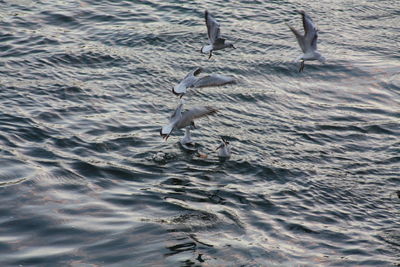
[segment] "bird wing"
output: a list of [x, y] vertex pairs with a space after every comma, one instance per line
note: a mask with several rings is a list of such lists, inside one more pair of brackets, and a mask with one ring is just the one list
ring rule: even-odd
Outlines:
[[210, 106], [202, 106], [200, 107], [195, 107], [183, 113], [181, 118], [177, 124], [177, 128], [182, 128], [187, 126], [191, 124], [192, 121], [198, 118], [213, 114], [219, 111], [215, 108]]
[[287, 23], [287, 25], [293, 33], [295, 36], [299, 45], [301, 48], [304, 54], [306, 52], [305, 39], [306, 38], [302, 35], [295, 29], [289, 25]]
[[313, 48], [313, 42], [316, 48], [316, 42], [318, 37], [317, 33], [317, 29], [313, 21], [310, 16], [303, 11], [298, 12], [302, 15], [303, 26], [305, 34], [304, 33], [305, 45], [305, 49], [307, 50], [311, 48]]
[[210, 44], [214, 44], [215, 41], [220, 38], [220, 25], [210, 13], [206, 10], [205, 13], [205, 21], [207, 28], [208, 37]]
[[194, 77], [200, 74], [203, 70], [203, 69], [199, 67], [189, 72], [181, 82], [172, 89], [173, 93], [178, 95], [185, 94], [188, 87], [193, 86], [197, 79]]
[[200, 78], [196, 80], [193, 86], [196, 87], [201, 87], [218, 86], [226, 84], [235, 82], [235, 80], [233, 77], [216, 74], [212, 74]]
[[180, 118], [182, 114], [181, 113], [183, 106], [184, 103], [182, 101], [177, 107], [173, 113], [170, 117], [170, 122], [174, 121]]
[[317, 46], [318, 32], [316, 32], [311, 42], [311, 49], [316, 50], [317, 50]]
[[191, 76], [197, 76], [204, 70], [200, 67], [198, 67], [188, 73], [185, 77], [184, 79], [185, 79]]
[[182, 116], [182, 113], [181, 113], [183, 106], [184, 102], [182, 100], [170, 117], [169, 122], [169, 123], [161, 128], [160, 133], [161, 136], [166, 136], [168, 137], [169, 135], [176, 126], [177, 122], [178, 123]]

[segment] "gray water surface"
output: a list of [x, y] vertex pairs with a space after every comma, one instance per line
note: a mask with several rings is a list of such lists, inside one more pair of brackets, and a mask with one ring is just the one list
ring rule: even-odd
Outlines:
[[[0, 266], [391, 266], [400, 264], [400, 200], [396, 193], [400, 188], [400, 64], [399, 44], [400, 6], [398, 1], [137, 1], [48, 1], [0, 0], [0, 234]], [[178, 143], [184, 131], [177, 131], [165, 142], [158, 134], [179, 101], [170, 90], [194, 67], [204, 67], [206, 72], [235, 76], [238, 82], [232, 85], [197, 89], [185, 96], [186, 108], [197, 105], [210, 105], [220, 108], [219, 114], [198, 120], [192, 135], [204, 157], [183, 151]], [[319, 28], [319, 49], [327, 59], [326, 64], [307, 62], [303, 74], [293, 61], [301, 51], [285, 22], [301, 30], [301, 18], [296, 9], [306, 9]], [[236, 50], [216, 51], [210, 60], [198, 51], [208, 42], [203, 14], [207, 8], [221, 24], [222, 36], [235, 42]], [[229, 161], [220, 161], [215, 151], [221, 135], [233, 144], [233, 155]]]

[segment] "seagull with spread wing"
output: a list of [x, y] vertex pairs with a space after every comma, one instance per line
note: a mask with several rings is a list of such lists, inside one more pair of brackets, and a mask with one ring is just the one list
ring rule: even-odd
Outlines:
[[212, 52], [216, 50], [220, 50], [228, 47], [236, 49], [235, 48], [233, 44], [234, 43], [225, 43], [225, 39], [220, 37], [220, 25], [212, 15], [206, 10], [205, 13], [205, 23], [206, 23], [209, 42], [209, 45], [206, 45], [201, 48], [201, 52], [204, 53], [209, 53], [209, 58], [211, 58], [212, 54]]
[[310, 16], [303, 11], [298, 11], [302, 16], [303, 25], [304, 31], [304, 35], [302, 35], [295, 29], [289, 25], [288, 26], [295, 36], [303, 52], [303, 55], [300, 55], [295, 61], [301, 61], [301, 65], [299, 71], [299, 72], [303, 71], [305, 66], [304, 62], [306, 61], [317, 60], [323, 63], [327, 60], [317, 51], [318, 30], [316, 27]]
[[176, 95], [180, 96], [182, 98], [183, 95], [186, 94], [188, 88], [192, 87], [197, 88], [215, 86], [219, 86], [235, 82], [235, 79], [232, 77], [223, 75], [215, 74], [208, 75], [201, 77], [197, 76], [204, 70], [199, 67], [188, 73], [185, 77], [179, 84], [172, 88], [172, 92]]

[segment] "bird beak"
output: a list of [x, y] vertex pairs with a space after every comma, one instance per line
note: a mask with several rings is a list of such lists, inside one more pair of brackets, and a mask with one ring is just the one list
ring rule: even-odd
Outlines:
[[223, 147], [223, 144], [219, 145], [216, 149], [217, 150]]

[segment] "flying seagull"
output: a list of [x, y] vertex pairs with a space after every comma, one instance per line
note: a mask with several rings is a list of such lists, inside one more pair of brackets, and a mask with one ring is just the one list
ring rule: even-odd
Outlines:
[[295, 36], [304, 54], [297, 57], [296, 61], [301, 61], [301, 65], [299, 71], [299, 72], [303, 71], [305, 66], [304, 62], [306, 61], [317, 60], [323, 63], [327, 60], [317, 51], [318, 29], [317, 29], [310, 16], [303, 11], [298, 11], [302, 16], [303, 25], [304, 31], [304, 35], [302, 35], [294, 28], [287, 24], [288, 26]]
[[206, 45], [201, 48], [201, 52], [204, 53], [209, 53], [209, 58], [211, 58], [213, 50], [220, 50], [228, 47], [232, 48], [236, 49], [235, 48], [232, 43], [225, 43], [225, 39], [220, 37], [220, 25], [210, 13], [206, 10], [205, 13], [205, 21], [206, 23], [209, 42], [209, 45]]
[[210, 106], [203, 106], [195, 107], [189, 110], [182, 113], [183, 104], [185, 103], [181, 99], [181, 102], [171, 116], [168, 124], [162, 127], [160, 131], [160, 135], [166, 140], [167, 140], [169, 136], [174, 129], [180, 129], [189, 126], [195, 128], [194, 120], [198, 118], [213, 114], [219, 111], [215, 108]]
[[216, 150], [218, 150], [218, 156], [221, 158], [229, 158], [231, 155], [231, 146], [229, 142], [227, 141], [222, 137], [221, 136], [222, 141], [220, 145], [218, 146]]
[[192, 87], [196, 88], [214, 86], [218, 86], [226, 84], [235, 82], [235, 79], [233, 77], [216, 74], [213, 74], [201, 77], [196, 77], [204, 70], [199, 67], [189, 72], [185, 77], [179, 84], [172, 88], [172, 92], [176, 95], [182, 97], [186, 92], [188, 88]]

